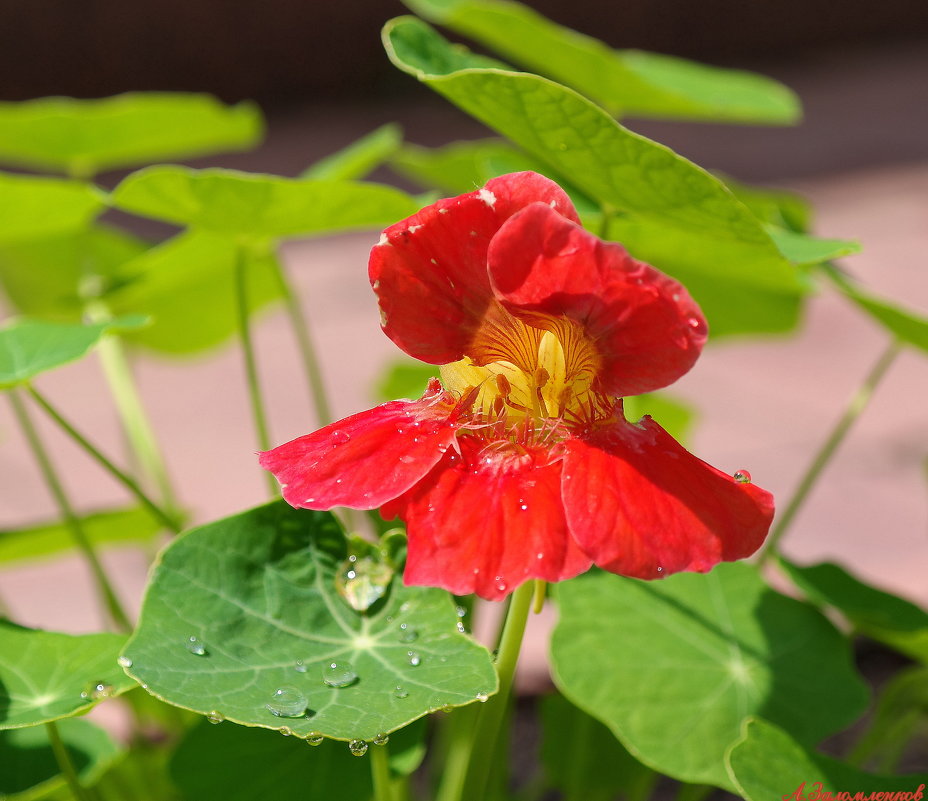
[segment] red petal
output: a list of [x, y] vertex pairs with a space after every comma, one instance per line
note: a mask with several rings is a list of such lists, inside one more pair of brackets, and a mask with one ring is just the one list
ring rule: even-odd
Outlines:
[[450, 453], [422, 482], [384, 511], [386, 517], [398, 512], [408, 525], [409, 548], [404, 579], [407, 584], [442, 587], [456, 594], [475, 593], [488, 600], [501, 600], [526, 580], [537, 578], [557, 582], [587, 570], [592, 562], [569, 537], [560, 496], [561, 462], [551, 462], [547, 448], [525, 450], [508, 442], [494, 443], [463, 437], [459, 439], [462, 454]]
[[487, 273], [487, 248], [490, 240], [505, 220], [528, 204], [541, 201], [572, 220], [579, 220], [568, 196], [554, 183], [534, 172], [509, 174], [492, 180], [483, 189], [454, 198], [441, 200], [385, 230], [380, 243], [372, 249], [369, 264], [369, 277], [379, 300], [384, 331], [400, 348], [413, 357], [434, 364], [444, 364], [460, 359], [474, 338], [489, 307], [494, 301]]
[[569, 529], [583, 550], [590, 555], [598, 566], [622, 575], [651, 579], [684, 570], [706, 572], [719, 562], [746, 558], [760, 546], [768, 531], [774, 512], [773, 495], [750, 483], [741, 483], [693, 456], [647, 416], [636, 425], [623, 420], [586, 438], [569, 441], [563, 472], [563, 497]]
[[281, 484], [283, 497], [291, 506], [320, 510], [343, 506], [359, 509], [374, 509], [404, 493], [432, 469], [454, 440], [456, 407], [454, 398], [441, 390], [439, 382], [433, 378], [424, 396], [418, 401], [395, 401], [349, 417], [317, 431], [260, 454], [260, 465], [272, 472]]
[[488, 253], [490, 274], [497, 296], [507, 310], [529, 324], [552, 330], [561, 316], [580, 324], [601, 359], [600, 388], [614, 396], [633, 395], [667, 386], [688, 371], [697, 358], [706, 339], [707, 326], [700, 310], [682, 285], [650, 266], [631, 257], [620, 245], [600, 240], [542, 204], [533, 204], [511, 218], [494, 237]]

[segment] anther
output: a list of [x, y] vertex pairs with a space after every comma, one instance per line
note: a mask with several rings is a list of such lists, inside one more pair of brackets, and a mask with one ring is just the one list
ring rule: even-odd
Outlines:
[[495, 379], [498, 391], [501, 396], [508, 398], [512, 390], [510, 382], [505, 375], [500, 373], [495, 376]]

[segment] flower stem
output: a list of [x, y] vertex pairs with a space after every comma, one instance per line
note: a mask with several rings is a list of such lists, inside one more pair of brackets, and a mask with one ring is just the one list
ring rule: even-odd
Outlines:
[[316, 412], [317, 422], [320, 427], [329, 424], [333, 419], [331, 407], [325, 386], [318, 357], [303, 310], [283, 267], [275, 256], [273, 260], [275, 272], [285, 299], [287, 310], [297, 343], [310, 393]]
[[56, 723], [52, 721], [45, 724], [47, 734], [57, 763], [76, 801], [94, 801], [95, 796], [82, 786], [67, 749], [62, 740]]
[[[248, 389], [254, 424], [257, 436], [259, 449], [264, 452], [270, 449], [270, 440], [265, 409], [258, 376], [257, 365], [251, 332], [247, 288], [247, 250], [240, 244], [237, 248], [235, 264], [235, 284], [236, 308]], [[265, 472], [271, 496], [277, 496], [278, 489], [276, 481], [271, 473]]]
[[8, 393], [14, 414], [38, 463], [44, 479], [57, 504], [59, 512], [70, 532], [75, 544], [83, 555], [89, 567], [104, 607], [117, 628], [123, 631], [131, 631], [132, 625], [112, 586], [95, 550], [69, 500], [48, 453], [17, 391]]
[[894, 339], [880, 356], [855, 394], [827, 438], [813, 458], [799, 482], [798, 486], [768, 538], [766, 548], [761, 557], [762, 562], [777, 554], [778, 543], [789, 527], [825, 468], [857, 419], [866, 408], [875, 390], [902, 349], [902, 343]]
[[374, 801], [394, 801], [392, 791], [388, 757], [388, 746], [373, 744], [369, 750], [374, 791]]
[[533, 583], [534, 585], [533, 589], [532, 610], [532, 614], [540, 614], [543, 609], [547, 590], [547, 582], [540, 579], [535, 579]]
[[135, 480], [119, 468], [105, 456], [66, 420], [34, 386], [29, 386], [28, 391], [32, 397], [39, 405], [64, 431], [108, 472], [128, 489], [146, 508], [149, 512], [167, 528], [176, 534], [182, 529], [179, 523], [173, 515], [159, 506], [146, 494]]

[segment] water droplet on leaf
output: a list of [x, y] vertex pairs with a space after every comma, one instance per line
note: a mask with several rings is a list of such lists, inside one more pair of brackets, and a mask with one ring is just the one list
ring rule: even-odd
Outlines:
[[318, 746], [323, 742], [324, 738], [322, 735], [315, 734], [311, 734], [306, 737], [306, 743], [311, 746]]
[[474, 699], [481, 703], [485, 703], [489, 697], [488, 693], [484, 692], [477, 692]]
[[290, 736], [293, 734], [292, 730], [288, 727], [285, 726], [278, 729], [279, 733], [284, 736]]
[[195, 636], [190, 635], [185, 642], [186, 649], [192, 654], [198, 656], [206, 656], [208, 653], [204, 643]]
[[323, 668], [322, 677], [323, 682], [328, 686], [335, 688], [341, 688], [349, 686], [357, 680], [358, 676], [350, 664], [346, 662], [339, 662], [335, 661], [329, 663]]
[[384, 561], [380, 561], [370, 556], [358, 557], [354, 556], [343, 562], [336, 574], [336, 589], [355, 611], [364, 612], [379, 599], [384, 596], [393, 577], [393, 568]]
[[348, 746], [351, 753], [356, 756], [362, 756], [368, 751], [368, 743], [362, 740], [351, 740]]
[[409, 693], [403, 686], [397, 685], [393, 692], [394, 697], [398, 699], [404, 699], [408, 697]]
[[389, 740], [389, 736], [384, 733], [379, 733], [374, 737], [372, 742], [376, 745], [382, 746], [387, 744]]
[[270, 702], [265, 704], [265, 708], [275, 716], [292, 718], [301, 717], [305, 714], [307, 705], [307, 698], [301, 691], [296, 688], [288, 686], [283, 686], [275, 690]]
[[307, 667], [302, 659], [297, 659], [294, 664], [294, 670], [299, 673], [306, 673]]
[[409, 664], [414, 667], [421, 664], [421, 658], [419, 654], [415, 651], [408, 651], [407, 653]]
[[399, 641], [405, 643], [411, 643], [418, 639], [418, 632], [416, 629], [412, 628], [406, 623], [401, 623], [399, 627], [400, 632], [399, 635]]
[[119, 656], [117, 659], [117, 664], [122, 667], [127, 668], [132, 667], [133, 663], [132, 659], [126, 656]]
[[103, 700], [109, 697], [113, 691], [113, 686], [100, 681], [87, 684], [80, 694], [81, 698], [87, 700]]
[[218, 724], [224, 721], [224, 715], [216, 710], [210, 711], [207, 716], [207, 720], [212, 724]]

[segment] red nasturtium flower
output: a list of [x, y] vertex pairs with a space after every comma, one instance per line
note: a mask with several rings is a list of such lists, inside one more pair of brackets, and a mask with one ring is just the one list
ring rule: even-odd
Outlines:
[[293, 506], [321, 510], [339, 506], [381, 510], [386, 520], [399, 515], [408, 528], [407, 584], [436, 586], [493, 600], [502, 598], [528, 579], [563, 580], [585, 571], [594, 563], [617, 574], [651, 579], [684, 570], [707, 571], [720, 561], [747, 557], [765, 538], [773, 513], [773, 496], [756, 486], [723, 473], [691, 455], [648, 416], [635, 423], [625, 420], [621, 398], [665, 387], [690, 369], [705, 342], [707, 326], [699, 308], [681, 284], [585, 231], [567, 195], [554, 182], [531, 172], [493, 178], [482, 190], [438, 202], [386, 230], [370, 255], [369, 276], [380, 303], [383, 331], [407, 354], [441, 368], [419, 401], [394, 401], [352, 416], [262, 454], [260, 463], [279, 479], [285, 499]]

